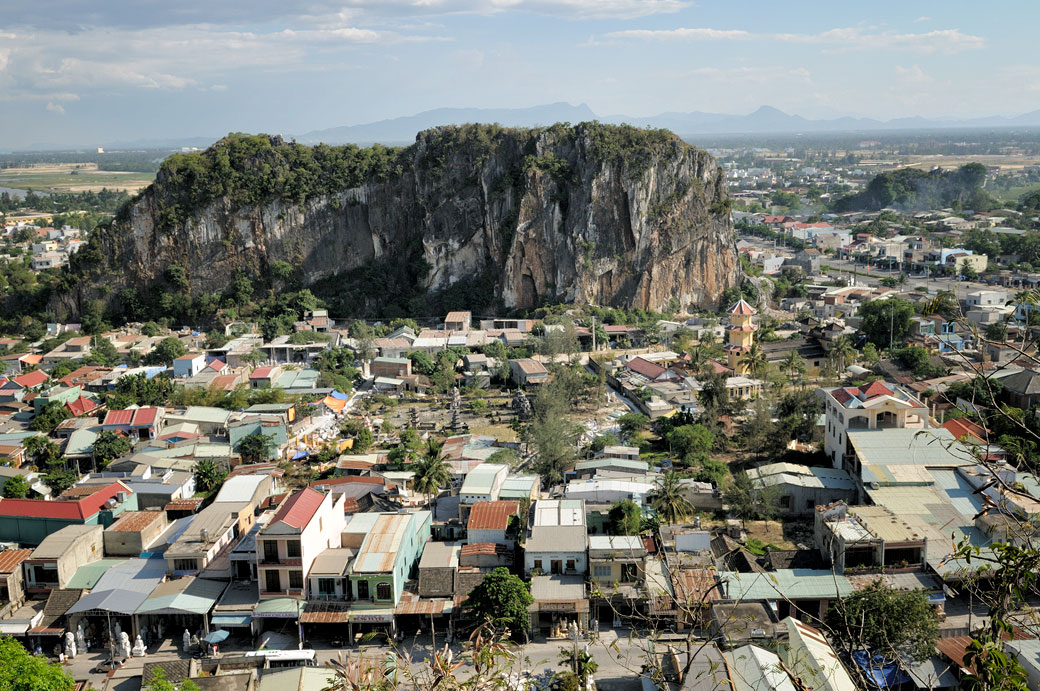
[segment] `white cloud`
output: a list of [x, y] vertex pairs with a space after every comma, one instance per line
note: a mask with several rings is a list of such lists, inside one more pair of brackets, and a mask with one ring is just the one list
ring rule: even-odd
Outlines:
[[872, 32], [857, 28], [837, 28], [815, 34], [795, 33], [757, 33], [740, 30], [723, 30], [707, 28], [678, 28], [661, 30], [623, 30], [605, 34], [606, 38], [672, 41], [770, 41], [796, 44], [825, 46], [843, 50], [886, 49], [906, 50], [927, 53], [955, 53], [965, 50], [982, 48], [986, 42], [983, 37], [963, 33], [957, 29], [949, 29], [920, 33]]
[[50, 112], [56, 113], [61, 115], [65, 115], [65, 109], [62, 105], [49, 101], [46, 105], [46, 110]]
[[600, 19], [604, 18], [629, 19], [659, 14], [675, 13], [692, 5], [692, 0], [356, 0], [348, 4], [352, 7], [367, 14], [401, 14], [414, 16], [422, 13], [437, 14], [491, 14], [514, 11], [568, 18]]
[[919, 23], [929, 21], [931, 20], [931, 17], [927, 16], [920, 16], [913, 20], [914, 23]]
[[921, 67], [916, 64], [908, 67], [898, 65], [894, 68], [897, 79], [906, 84], [925, 84], [934, 82], [933, 78], [923, 71]]

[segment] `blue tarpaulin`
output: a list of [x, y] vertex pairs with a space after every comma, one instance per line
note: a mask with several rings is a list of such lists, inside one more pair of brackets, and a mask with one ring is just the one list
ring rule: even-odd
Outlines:
[[305, 458], [306, 458], [310, 455], [308, 453], [303, 451], [298, 451], [292, 458], [292, 460], [297, 460]]
[[876, 688], [883, 689], [895, 688], [902, 684], [910, 681], [909, 675], [901, 669], [896, 661], [890, 661], [881, 655], [875, 655], [871, 657], [867, 651], [862, 650], [852, 652], [852, 659], [864, 673], [869, 683]]
[[349, 395], [347, 394], [341, 393], [335, 390], [334, 390], [328, 395], [339, 400], [349, 400]]

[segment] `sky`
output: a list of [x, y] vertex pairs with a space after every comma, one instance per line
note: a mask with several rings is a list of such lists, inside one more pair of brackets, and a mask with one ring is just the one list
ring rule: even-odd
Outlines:
[[1016, 115], [1040, 108], [1040, 62], [1033, 33], [1040, 14], [1038, 3], [884, 0], [867, 2], [724, 0], [343, 0], [5, 0], [0, 25], [0, 149], [27, 149], [45, 145], [85, 146], [182, 137], [218, 137], [230, 131], [292, 134], [401, 116], [439, 107], [520, 108], [560, 101], [588, 105], [597, 115], [644, 115], [688, 111], [748, 113], [765, 104], [811, 118], [851, 115], [879, 118]]

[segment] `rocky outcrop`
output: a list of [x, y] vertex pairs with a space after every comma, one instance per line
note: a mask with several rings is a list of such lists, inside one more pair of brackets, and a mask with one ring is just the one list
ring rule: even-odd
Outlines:
[[[394, 275], [385, 290], [435, 294], [450, 287], [480, 281], [481, 292], [508, 307], [530, 308], [548, 300], [661, 310], [674, 304], [708, 306], [740, 278], [723, 172], [709, 154], [688, 145], [669, 133], [587, 123], [534, 130], [510, 130], [487, 126], [438, 128], [419, 133], [415, 144], [395, 154], [394, 165], [351, 186], [286, 199], [284, 193], [253, 201], [237, 194], [190, 196], [201, 203], [175, 206], [172, 200], [184, 199], [185, 174], [161, 170], [157, 179], [101, 237], [100, 251], [109, 269], [105, 280], [114, 287], [142, 291], [167, 279], [173, 266], [185, 291], [192, 295], [225, 292], [231, 278], [239, 273], [276, 284], [288, 265], [300, 285], [322, 284], [325, 293], [337, 291], [332, 277], [342, 277], [341, 289], [359, 297], [351, 307], [377, 313], [385, 295], [364, 288], [379, 282], [379, 271]], [[236, 163], [243, 174], [266, 174], [265, 163]]]

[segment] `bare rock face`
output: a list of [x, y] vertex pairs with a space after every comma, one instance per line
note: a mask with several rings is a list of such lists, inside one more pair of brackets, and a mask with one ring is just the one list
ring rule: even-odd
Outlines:
[[[167, 279], [173, 265], [190, 296], [221, 292], [237, 274], [278, 287], [275, 269], [290, 266], [299, 285], [339, 283], [352, 309], [380, 314], [380, 302], [404, 295], [436, 295], [453, 286], [474, 284], [480, 293], [508, 307], [528, 308], [549, 301], [659, 310], [671, 305], [713, 306], [721, 293], [741, 279], [722, 170], [710, 155], [686, 144], [670, 133], [587, 123], [572, 127], [559, 125], [537, 130], [515, 130], [476, 125], [438, 128], [420, 133], [414, 145], [391, 154], [392, 164], [345, 187], [310, 188], [291, 197], [281, 189], [252, 199], [228, 182], [219, 193], [199, 193], [208, 183], [202, 174], [192, 177], [165, 165], [157, 179], [102, 236], [100, 252], [108, 269], [103, 282], [122, 291], [144, 291]], [[235, 175], [271, 175], [269, 154], [229, 165]], [[197, 159], [211, 162], [221, 155], [220, 142]], [[273, 137], [276, 152], [297, 148]], [[297, 175], [290, 158], [284, 176]], [[384, 290], [365, 289], [385, 280]]]

